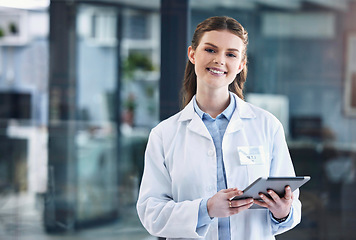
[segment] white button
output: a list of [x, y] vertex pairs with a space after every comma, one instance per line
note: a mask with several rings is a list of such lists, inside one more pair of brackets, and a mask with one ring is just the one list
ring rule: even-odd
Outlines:
[[208, 156], [213, 156], [214, 154], [214, 150], [210, 149], [208, 152]]

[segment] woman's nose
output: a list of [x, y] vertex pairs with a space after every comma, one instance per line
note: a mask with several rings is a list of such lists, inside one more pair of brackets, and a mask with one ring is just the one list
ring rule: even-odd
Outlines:
[[224, 57], [216, 57], [213, 61], [214, 63], [220, 65], [224, 65], [225, 63], [224, 59], [222, 58]]

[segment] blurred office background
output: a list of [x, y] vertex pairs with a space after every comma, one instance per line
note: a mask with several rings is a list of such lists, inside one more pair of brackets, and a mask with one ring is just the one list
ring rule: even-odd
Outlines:
[[143, 157], [149, 131], [156, 124], [179, 110], [179, 92], [186, 60], [186, 50], [196, 25], [207, 17], [218, 15], [226, 15], [236, 18], [249, 32], [250, 42], [248, 51], [249, 71], [245, 92], [247, 100], [270, 111], [278, 117], [283, 124], [297, 175], [311, 175], [313, 180], [301, 189], [301, 200], [303, 205], [302, 222], [294, 229], [276, 238], [280, 239], [356, 239], [356, 187], [355, 172], [356, 148], [356, 0], [146, 0], [0, 0], [0, 239], [14, 240], [85, 239], [157, 239], [148, 234], [138, 220], [135, 207], [143, 166]]

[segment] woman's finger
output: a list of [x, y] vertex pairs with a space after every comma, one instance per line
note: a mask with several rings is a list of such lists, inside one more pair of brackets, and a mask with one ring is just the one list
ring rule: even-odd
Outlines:
[[275, 201], [273, 201], [265, 195], [261, 193], [259, 195], [264, 202], [269, 206], [272, 206], [274, 202]]
[[235, 208], [238, 207], [239, 207], [250, 204], [251, 203], [253, 203], [253, 198], [247, 198], [249, 199], [235, 200], [231, 201], [231, 207]]
[[258, 200], [254, 200], [254, 202], [255, 204], [265, 208], [268, 208], [268, 206], [265, 202]]
[[284, 197], [287, 201], [288, 200], [292, 199], [293, 194], [291, 190], [290, 186], [286, 186], [285, 190], [285, 194]]
[[253, 204], [253, 202], [239, 207], [231, 208], [230, 209], [230, 215], [238, 214], [239, 213], [250, 208]]
[[227, 188], [229, 189], [224, 189], [220, 190], [220, 192], [227, 193], [234, 191], [238, 190], [236, 189], [238, 188]]
[[272, 190], [268, 190], [267, 192], [271, 197], [274, 201], [275, 202], [279, 202], [280, 200], [280, 199], [279, 195]]
[[231, 200], [232, 199], [236, 196], [239, 196], [243, 194], [243, 193], [242, 191], [237, 189], [238, 188], [234, 188], [234, 190], [229, 192], [227, 192], [227, 199]]

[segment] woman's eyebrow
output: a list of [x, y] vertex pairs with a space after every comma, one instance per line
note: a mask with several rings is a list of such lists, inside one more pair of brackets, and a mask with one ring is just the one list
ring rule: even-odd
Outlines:
[[[217, 46], [211, 43], [207, 42], [204, 44], [208, 45], [212, 46], [210, 47], [219, 48]], [[226, 49], [229, 51], [235, 51], [240, 52], [238, 49], [232, 48]]]

